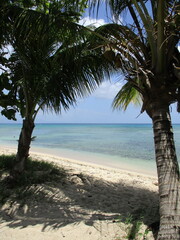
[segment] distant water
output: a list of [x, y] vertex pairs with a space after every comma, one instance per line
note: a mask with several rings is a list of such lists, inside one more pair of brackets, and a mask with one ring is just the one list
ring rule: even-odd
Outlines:
[[[32, 150], [41, 149], [42, 153], [43, 151], [66, 157], [103, 164], [114, 167], [127, 168], [130, 166], [134, 169], [138, 170], [138, 167], [144, 168], [148, 171], [155, 171], [155, 161], [152, 124], [37, 124], [32, 136], [37, 136], [35, 140], [32, 143]], [[21, 124], [0, 124], [0, 145], [17, 146], [17, 141], [21, 127]], [[178, 158], [180, 161], [180, 125], [173, 125]]]

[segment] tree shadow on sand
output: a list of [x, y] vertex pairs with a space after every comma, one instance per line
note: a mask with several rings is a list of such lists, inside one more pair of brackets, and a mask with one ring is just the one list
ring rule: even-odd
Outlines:
[[[8, 198], [5, 198], [1, 208], [0, 218], [2, 222], [6, 222], [6, 226], [13, 228], [24, 228], [28, 226], [33, 226], [37, 224], [43, 224], [42, 231], [46, 231], [46, 229], [58, 229], [69, 224], [77, 224], [82, 221], [89, 226], [94, 226], [96, 221], [103, 221], [103, 220], [112, 222], [125, 221], [125, 220], [129, 214], [135, 219], [143, 218], [144, 225], [151, 225], [153, 222], [158, 221], [158, 197], [157, 192], [153, 192], [146, 189], [136, 187], [132, 185], [128, 185], [123, 182], [110, 182], [95, 178], [81, 173], [73, 174], [67, 173], [66, 177], [58, 181], [47, 182], [40, 184], [33, 184], [29, 186], [17, 188], [16, 191], [13, 189], [9, 189], [7, 185], [5, 185]], [[2, 181], [0, 185], [4, 184]]]

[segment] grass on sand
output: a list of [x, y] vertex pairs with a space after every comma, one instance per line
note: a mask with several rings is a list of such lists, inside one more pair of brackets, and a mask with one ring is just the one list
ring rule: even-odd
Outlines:
[[0, 203], [3, 204], [8, 198], [12, 197], [12, 195], [16, 198], [21, 199], [23, 199], [27, 193], [26, 189], [33, 184], [39, 184], [47, 182], [59, 181], [59, 182], [64, 180], [66, 176], [66, 171], [58, 166], [52, 163], [37, 160], [30, 158], [28, 158], [26, 165], [26, 169], [24, 173], [19, 177], [15, 183], [9, 182], [9, 174], [12, 168], [15, 155], [1, 155], [0, 158]]

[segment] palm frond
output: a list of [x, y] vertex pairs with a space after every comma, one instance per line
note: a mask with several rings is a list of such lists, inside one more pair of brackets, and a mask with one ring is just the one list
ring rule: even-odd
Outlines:
[[86, 96], [98, 87], [105, 77], [108, 77], [110, 71], [113, 71], [113, 66], [110, 62], [103, 58], [101, 54], [97, 54], [97, 52], [89, 52], [85, 47], [87, 42], [78, 44], [80, 45], [69, 47], [68, 49], [61, 46], [61, 51], [57, 51], [50, 59], [50, 64], [52, 68], [50, 72], [47, 72], [47, 78], [49, 78], [46, 88], [47, 90], [42, 92], [42, 100], [45, 99], [44, 104], [52, 107], [52, 103], [56, 103], [56, 112], [61, 111], [61, 108], [68, 109], [70, 105], [76, 104], [77, 98]]
[[130, 103], [132, 103], [136, 105], [141, 105], [142, 103], [141, 96], [137, 90], [135, 89], [131, 83], [132, 82], [126, 82], [121, 89], [117, 94], [112, 103], [113, 109], [123, 109], [125, 111]]
[[61, 112], [62, 108], [66, 110], [72, 105], [76, 104], [77, 98], [86, 96], [99, 86], [105, 77], [108, 77], [109, 71], [113, 71], [113, 64], [103, 57], [102, 52], [92, 51], [89, 46], [89, 40], [90, 32], [84, 27], [77, 24], [69, 18], [67, 18], [65, 14], [59, 13], [51, 15], [41, 13], [30, 10], [26, 11], [18, 8], [18, 13], [12, 17], [12, 28], [10, 41], [14, 49], [14, 53], [9, 60], [11, 63], [9, 66], [11, 73], [10, 77], [14, 85], [17, 90], [20, 103], [21, 114], [23, 118], [27, 113], [35, 117], [37, 113], [37, 109], [53, 109], [56, 113]]
[[116, 24], [106, 24], [96, 29], [95, 32], [104, 37], [104, 38], [100, 39], [98, 36], [94, 36], [94, 39], [92, 39], [92, 43], [94, 44], [94, 48], [104, 48], [104, 51], [108, 50], [113, 50], [114, 52], [114, 61], [117, 62], [115, 61], [121, 62], [119, 71], [120, 70], [122, 70], [126, 74], [132, 70], [130, 69], [134, 69], [138, 67], [138, 64], [142, 66], [146, 66], [149, 62], [150, 60], [147, 48], [147, 46], [141, 42], [138, 35], [137, 35], [130, 29], [126, 26], [124, 26]]

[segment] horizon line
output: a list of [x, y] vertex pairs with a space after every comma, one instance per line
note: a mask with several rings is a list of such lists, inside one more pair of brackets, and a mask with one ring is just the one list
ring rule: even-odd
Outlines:
[[[110, 123], [106, 123], [100, 122], [102, 123], [96, 122], [92, 122], [94, 123], [88, 122], [81, 123], [79, 122], [80, 123], [73, 122], [75, 123], [71, 122], [62, 122], [64, 123], [60, 122], [37, 122], [36, 124], [35, 122], [35, 126], [37, 124], [63, 124], [72, 125], [72, 124], [76, 125], [87, 124], [91, 125], [95, 124], [100, 125], [107, 125], [124, 124], [124, 125], [126, 124], [131, 125], [129, 124], [142, 125], [152, 125], [152, 123], [142, 123], [144, 122], [140, 123], [133, 122], [131, 123], [125, 123], [127, 122], [120, 123], [116, 122], [118, 123], [108, 122]], [[11, 122], [7, 123], [0, 123], [1, 125], [6, 124], [22, 124], [22, 122]], [[175, 123], [177, 122], [171, 124], [176, 124], [180, 125], [180, 123]]]

